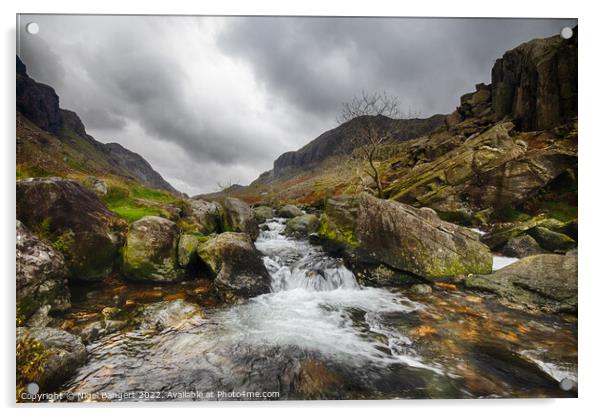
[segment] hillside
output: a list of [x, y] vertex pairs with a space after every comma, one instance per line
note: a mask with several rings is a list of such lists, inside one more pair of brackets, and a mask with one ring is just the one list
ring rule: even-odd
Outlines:
[[17, 151], [17, 177], [60, 176], [83, 180], [88, 176], [133, 183], [156, 189], [162, 190], [177, 196], [179, 192], [172, 186], [141, 156], [115, 143], [103, 144], [86, 133], [85, 127], [76, 113], [60, 108], [58, 96], [52, 87], [37, 82], [28, 75], [24, 64], [17, 55], [16, 62]]

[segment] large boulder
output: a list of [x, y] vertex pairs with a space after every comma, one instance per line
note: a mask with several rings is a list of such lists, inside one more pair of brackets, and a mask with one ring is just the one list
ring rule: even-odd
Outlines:
[[168, 282], [177, 280], [182, 277], [182, 270], [178, 268], [177, 248], [179, 235], [179, 231], [175, 223], [165, 218], [154, 216], [146, 216], [130, 225], [126, 243], [123, 252], [123, 270], [126, 277], [131, 280], [144, 280], [160, 282]]
[[577, 275], [578, 257], [575, 255], [542, 254], [524, 258], [489, 275], [473, 275], [466, 277], [465, 282], [466, 287], [492, 292], [514, 303], [531, 308], [536, 308], [552, 312], [566, 312], [577, 313], [577, 290], [578, 286]]
[[124, 234], [127, 224], [106, 208], [104, 204], [96, 194], [75, 181], [52, 177], [47, 178], [33, 178], [17, 181], [16, 191], [17, 218], [21, 221], [35, 234], [48, 240], [64, 255], [71, 278], [90, 281], [100, 280], [112, 271], [115, 259], [122, 244]]
[[535, 227], [529, 231], [529, 234], [538, 242], [540, 246], [549, 251], [560, 253], [565, 253], [571, 249], [576, 247], [576, 243], [573, 239], [566, 235], [561, 233], [550, 230], [544, 227]]
[[318, 231], [320, 224], [319, 218], [315, 215], [311, 214], [303, 214], [303, 215], [292, 218], [288, 220], [284, 232], [286, 235], [298, 238], [306, 237], [310, 234]]
[[429, 208], [418, 209], [395, 201], [379, 199], [365, 193], [355, 197], [340, 197], [328, 200], [325, 212], [321, 218], [319, 234], [328, 243], [338, 243], [345, 252], [350, 252], [359, 261], [383, 263], [395, 269], [407, 272], [429, 279], [434, 279], [464, 275], [471, 273], [490, 273], [492, 266], [492, 256], [488, 248], [479, 241], [479, 236], [468, 229], [440, 220], [435, 212]]
[[210, 202], [199, 199], [192, 199], [188, 201], [191, 208], [191, 216], [197, 232], [207, 235], [221, 232], [223, 225], [223, 209], [219, 203], [215, 202]]
[[274, 209], [268, 206], [259, 206], [254, 208], [253, 207], [254, 216], [258, 223], [262, 223], [274, 217]]
[[48, 311], [64, 311], [70, 308], [70, 293], [66, 283], [68, 272], [62, 255], [49, 245], [43, 242], [30, 232], [21, 222], [17, 220], [16, 229], [16, 284], [17, 306], [17, 319], [19, 325], [28, 324], [28, 320], [33, 316], [39, 323], [47, 320]]
[[31, 328], [19, 327], [16, 332], [17, 352], [18, 362], [20, 356], [28, 354], [25, 350], [29, 350], [32, 343], [39, 343], [43, 349], [38, 355], [40, 369], [37, 379], [28, 381], [37, 383], [43, 391], [48, 391], [59, 386], [73, 375], [78, 367], [84, 363], [87, 357], [87, 352], [85, 347], [80, 338], [65, 331], [53, 328]]
[[282, 207], [278, 209], [277, 213], [278, 217], [287, 218], [292, 218], [303, 215], [304, 213], [303, 211], [294, 205], [289, 204]]
[[247, 234], [227, 232], [209, 238], [206, 242], [199, 245], [198, 250], [199, 257], [216, 276], [215, 281], [216, 288], [222, 297], [229, 302], [234, 302], [243, 298], [248, 298], [270, 292], [270, 286], [271, 278], [262, 260], [261, 255]]
[[249, 205], [243, 201], [239, 199], [231, 197], [227, 197], [224, 201], [224, 226], [225, 230], [233, 232], [241, 232], [249, 234], [254, 241], [259, 236], [259, 228], [253, 212]]
[[199, 242], [199, 236], [191, 234], [182, 234], [179, 239], [177, 252], [178, 258], [178, 263], [182, 268], [186, 268], [194, 264], [197, 257], [197, 250]]

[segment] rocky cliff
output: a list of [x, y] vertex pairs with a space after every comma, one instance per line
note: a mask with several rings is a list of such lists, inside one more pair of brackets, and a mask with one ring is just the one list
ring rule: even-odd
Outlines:
[[72, 171], [99, 176], [117, 175], [127, 180], [134, 181], [146, 186], [167, 191], [173, 194], [179, 194], [143, 157], [116, 143], [103, 144], [86, 133], [84, 124], [75, 112], [60, 108], [58, 96], [52, 87], [37, 82], [28, 76], [25, 65], [17, 55], [16, 62], [17, 148], [17, 166], [37, 177], [35, 173], [60, 175]]

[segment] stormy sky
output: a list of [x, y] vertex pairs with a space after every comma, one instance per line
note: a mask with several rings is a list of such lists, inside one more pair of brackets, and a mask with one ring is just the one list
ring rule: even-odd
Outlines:
[[[490, 82], [491, 66], [505, 51], [533, 38], [558, 34], [562, 27], [576, 25], [576, 20], [344, 18], [96, 16], [27, 15], [21, 18], [18, 52], [32, 77], [55, 88], [60, 97], [61, 107], [77, 111], [89, 133], [102, 142], [117, 142], [140, 154], [175, 187], [190, 194], [215, 191], [219, 182], [247, 184], [272, 166], [273, 160], [283, 152], [297, 149], [327, 130], [335, 127], [340, 105], [362, 91], [383, 91], [398, 96], [406, 113], [426, 117], [438, 113], [449, 113], [458, 105], [460, 94], [473, 91], [475, 83]], [[37, 35], [25, 34], [24, 26], [34, 20], [41, 28]]]

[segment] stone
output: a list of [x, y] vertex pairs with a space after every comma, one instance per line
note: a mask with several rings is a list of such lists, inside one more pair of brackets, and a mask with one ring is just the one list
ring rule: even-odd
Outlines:
[[180, 236], [178, 244], [178, 262], [180, 266], [185, 269], [186, 268], [193, 264], [197, 257], [197, 250], [199, 243], [199, 237], [195, 235], [189, 234], [184, 234]]
[[123, 271], [126, 278], [132, 280], [163, 282], [169, 282], [178, 280], [183, 276], [182, 270], [178, 268], [177, 247], [179, 235], [179, 231], [175, 223], [165, 218], [154, 216], [146, 216], [130, 225], [130, 229], [127, 236], [126, 244], [123, 250]]
[[440, 220], [435, 213], [415, 208], [395, 201], [379, 199], [364, 193], [356, 197], [342, 197], [332, 198], [327, 201], [325, 212], [322, 216], [319, 233], [324, 241], [337, 243], [357, 261], [384, 263], [394, 269], [410, 273], [428, 279], [435, 279], [460, 276], [472, 273], [490, 273], [492, 266], [492, 257], [488, 248], [480, 242], [477, 234], [464, 227]]
[[53, 328], [31, 328], [19, 327], [16, 334], [17, 346], [21, 343], [28, 342], [37, 342], [41, 344], [45, 355], [41, 362], [41, 371], [38, 379], [29, 381], [38, 383], [43, 391], [48, 391], [58, 387], [64, 382], [68, 380], [85, 361], [87, 357], [87, 352], [85, 347], [80, 338], [65, 331]]
[[108, 209], [96, 194], [75, 181], [54, 177], [34, 178], [17, 181], [17, 218], [35, 234], [47, 240], [64, 255], [70, 278], [88, 281], [97, 281], [102, 279], [112, 271], [119, 249], [122, 245], [127, 224]]
[[565, 253], [576, 246], [576, 242], [568, 236], [564, 234], [552, 231], [547, 228], [541, 226], [537, 226], [529, 230], [529, 234], [538, 242], [540, 246], [547, 250], [559, 253]]
[[506, 244], [502, 250], [502, 255], [509, 257], [515, 257], [520, 258], [538, 254], [541, 254], [545, 252], [539, 245], [535, 239], [529, 235], [525, 234], [517, 237], [511, 238]]
[[312, 233], [314, 233], [318, 231], [320, 224], [319, 218], [315, 215], [311, 214], [303, 214], [303, 215], [292, 218], [287, 221], [286, 226], [284, 233], [285, 235], [300, 238], [308, 237]]
[[116, 332], [126, 327], [127, 323], [126, 321], [116, 320], [104, 320], [90, 323], [83, 328], [80, 334], [81, 339], [84, 344], [88, 344], [93, 342], [102, 337]]
[[270, 219], [274, 217], [274, 209], [268, 206], [259, 206], [254, 208], [253, 207], [254, 216], [258, 223], [263, 223]]
[[271, 291], [271, 278], [262, 260], [261, 255], [247, 234], [227, 232], [209, 238], [206, 242], [199, 245], [198, 250], [199, 257], [216, 276], [215, 281], [215, 287], [222, 298], [229, 302], [236, 302], [242, 299], [257, 296]]
[[136, 313], [136, 320], [139, 324], [140, 328], [145, 329], [153, 329], [161, 331], [167, 328], [173, 328], [181, 326], [196, 319], [203, 319], [205, 316], [201, 308], [197, 305], [193, 303], [187, 302], [181, 299], [157, 302], [139, 307]]
[[216, 202], [210, 202], [199, 199], [188, 200], [192, 212], [191, 216], [195, 226], [195, 231], [207, 235], [221, 232], [223, 228], [223, 214], [224, 214], [222, 206]]
[[47, 317], [50, 311], [64, 311], [70, 309], [70, 293], [66, 281], [68, 273], [62, 254], [49, 245], [43, 242], [30, 232], [21, 222], [17, 220], [16, 227], [16, 286], [17, 308], [17, 325], [28, 324], [28, 320], [35, 317], [36, 325], [43, 325], [48, 323]]
[[492, 292], [516, 304], [530, 308], [551, 312], [562, 312], [577, 313], [577, 292], [578, 284], [577, 275], [578, 259], [576, 255], [541, 254], [533, 256], [526, 257], [489, 275], [469, 275], [464, 282], [467, 287]]
[[259, 236], [259, 228], [253, 212], [249, 205], [240, 199], [231, 197], [227, 197], [224, 201], [224, 214], [225, 230], [233, 232], [241, 232], [249, 234], [254, 241]]
[[418, 295], [424, 295], [432, 293], [432, 287], [426, 284], [415, 284], [410, 287], [411, 294], [412, 293]]
[[286, 205], [278, 209], [277, 214], [278, 217], [287, 218], [292, 218], [303, 215], [304, 214], [302, 210], [297, 207], [293, 205]]

